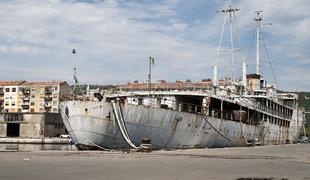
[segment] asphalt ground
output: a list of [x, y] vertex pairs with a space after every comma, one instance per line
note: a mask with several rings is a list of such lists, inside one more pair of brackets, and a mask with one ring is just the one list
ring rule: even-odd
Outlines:
[[154, 151], [150, 153], [113, 151], [112, 152], [100, 151], [28, 151], [24, 152], [18, 151], [4, 151], [0, 152], [0, 180], [85, 180], [89, 179], [96, 180], [117, 180], [124, 179], [132, 180], [147, 179], [156, 180], [160, 179], [165, 180], [181, 180], [212, 179], [295, 179], [310, 179], [310, 144], [296, 144], [292, 145], [264, 146], [206, 149], [183, 150], [167, 151]]

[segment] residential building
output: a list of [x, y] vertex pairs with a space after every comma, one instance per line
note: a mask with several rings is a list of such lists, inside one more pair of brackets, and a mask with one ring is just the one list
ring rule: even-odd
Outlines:
[[50, 112], [57, 113], [59, 110], [58, 106], [59, 106], [60, 101], [69, 96], [72, 92], [70, 86], [65, 82], [55, 81], [51, 81], [53, 82], [27, 82], [23, 83], [20, 87], [18, 107], [19, 108], [21, 112]]
[[[0, 82], [0, 105], [2, 105], [1, 110], [1, 111], [8, 112], [18, 112], [18, 98], [19, 86], [25, 82], [26, 81], [3, 81], [5, 82]], [[2, 103], [1, 101], [2, 99]]]
[[65, 82], [58, 81], [44, 82], [37, 82], [15, 81], [9, 82], [0, 82], [0, 106], [2, 103], [2, 109], [1, 107], [2, 112], [52, 112], [57, 113], [59, 109], [58, 107], [60, 101], [67, 97], [69, 97], [72, 91], [69, 85]]
[[58, 81], [44, 82], [11, 81], [7, 82], [0, 82], [0, 137], [10, 137], [33, 138], [55, 137], [65, 133], [65, 128], [59, 112], [59, 105], [60, 101], [72, 96], [72, 91], [69, 85], [65, 82]]

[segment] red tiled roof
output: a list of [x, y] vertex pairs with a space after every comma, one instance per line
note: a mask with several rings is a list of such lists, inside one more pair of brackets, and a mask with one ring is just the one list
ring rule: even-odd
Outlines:
[[17, 81], [0, 81], [0, 86], [7, 86], [20, 85], [24, 83], [25, 82], [27, 81], [21, 80]]
[[23, 83], [23, 85], [60, 85], [64, 83], [64, 81], [50, 81], [44, 82], [45, 81], [34, 82], [30, 82], [32, 81]]
[[23, 80], [19, 80], [21, 81], [0, 81], [0, 86], [5, 86], [20, 85], [60, 85], [64, 83], [66, 82], [64, 81], [45, 81], [47, 82], [42, 81], [34, 82], [35, 81], [31, 82], [33, 81], [28, 82]]

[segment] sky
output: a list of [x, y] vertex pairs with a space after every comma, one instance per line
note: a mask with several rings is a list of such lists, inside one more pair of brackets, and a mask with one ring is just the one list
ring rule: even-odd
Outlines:
[[[152, 81], [165, 80], [171, 82], [190, 79], [196, 81], [213, 77], [212, 66], [218, 65], [219, 79], [232, 78], [232, 66], [234, 66], [236, 79], [241, 78], [243, 60], [247, 63], [247, 73], [255, 73], [255, 20], [255, 11], [262, 10], [263, 21], [260, 51], [261, 57], [261, 69], [264, 79], [272, 83], [276, 82], [277, 88], [289, 91], [310, 91], [310, 19], [310, 0], [190, 0], [59, 0], [0, 0], [0, 81], [18, 80], [39, 81], [61, 80], [73, 84], [73, 59], [72, 48], [76, 49], [75, 59], [77, 66], [77, 76], [80, 84], [121, 84], [137, 80], [144, 83], [147, 79], [149, 62], [149, 55], [155, 59], [155, 63], [152, 67]], [[228, 8], [229, 4], [240, 10], [235, 12], [236, 21], [233, 18], [234, 50], [234, 64], [231, 60], [229, 15], [224, 26], [224, 33], [220, 52], [217, 54], [225, 14], [216, 12]]]

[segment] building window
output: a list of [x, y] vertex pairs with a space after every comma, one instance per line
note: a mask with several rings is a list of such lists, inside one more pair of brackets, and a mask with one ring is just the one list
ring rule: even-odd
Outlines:
[[4, 114], [4, 121], [10, 122], [11, 121], [23, 121], [23, 114], [17, 113], [11, 113], [7, 114]]
[[13, 100], [11, 103], [11, 106], [15, 106], [15, 102]]
[[16, 92], [16, 88], [12, 88], [12, 92]]
[[33, 106], [35, 105], [35, 102], [31, 102], [30, 105]]
[[6, 92], [10, 92], [10, 88], [6, 88], [5, 90]]
[[53, 101], [53, 106], [56, 106], [57, 105], [57, 101]]

